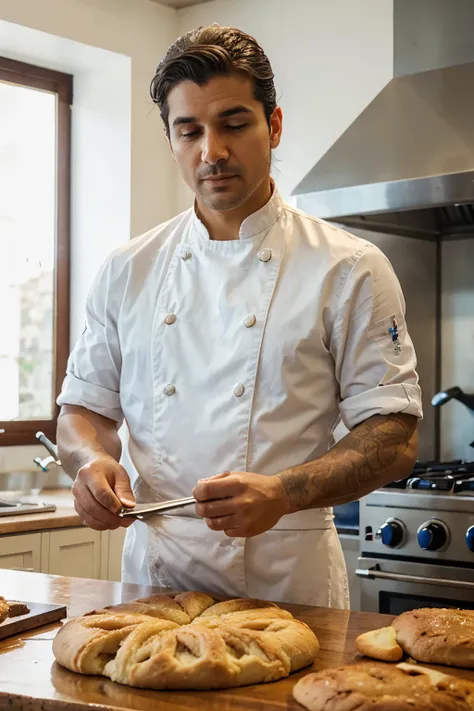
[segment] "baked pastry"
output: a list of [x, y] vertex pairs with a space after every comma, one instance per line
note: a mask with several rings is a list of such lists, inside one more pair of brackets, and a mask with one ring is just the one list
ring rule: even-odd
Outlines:
[[400, 661], [402, 659], [404, 652], [397, 642], [395, 629], [392, 625], [365, 633], [357, 637], [356, 642], [356, 648], [363, 655], [383, 661], [390, 662]]
[[293, 690], [293, 696], [300, 704], [310, 711], [474, 711], [474, 684], [442, 673], [415, 665], [403, 664], [392, 666], [376, 662], [366, 663], [342, 667], [307, 675], [297, 682]]
[[0, 596], [0, 624], [9, 617], [14, 617], [16, 616], [28, 614], [30, 610], [25, 603], [8, 601], [4, 598]]
[[217, 602], [211, 597], [202, 593], [187, 592], [175, 596], [157, 595], [105, 608], [68, 621], [55, 637], [53, 647], [55, 658], [64, 667], [83, 674], [103, 675], [115, 681], [132, 686], [157, 689], [200, 689], [225, 688], [276, 680], [313, 663], [319, 649], [318, 640], [309, 627], [275, 604], [260, 600], [239, 599]]
[[9, 606], [7, 601], [1, 595], [0, 597], [0, 625], [9, 615]]
[[30, 610], [26, 604], [22, 602], [10, 601], [8, 602], [9, 610], [9, 617], [15, 617], [28, 614]]
[[393, 621], [390, 627], [360, 635], [355, 642], [359, 652], [367, 656], [385, 661], [398, 661], [401, 657], [401, 651], [406, 653], [419, 662], [469, 668], [474, 668], [474, 610], [441, 609], [437, 608], [423, 608], [403, 613]]

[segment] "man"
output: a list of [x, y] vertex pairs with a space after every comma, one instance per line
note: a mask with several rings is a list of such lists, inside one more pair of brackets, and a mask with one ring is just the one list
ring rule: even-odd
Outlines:
[[[272, 69], [258, 42], [236, 29], [215, 26], [197, 29], [176, 41], [159, 66], [151, 86], [152, 98], [159, 106], [170, 148], [184, 179], [195, 194], [195, 207], [115, 251], [102, 267], [88, 299], [86, 328], [71, 356], [59, 404], [58, 442], [62, 464], [74, 477], [75, 507], [85, 524], [100, 531], [128, 524], [116, 514], [121, 506], [194, 495], [198, 505], [133, 525], [126, 533], [123, 580], [240, 596], [250, 596], [307, 604], [347, 607], [347, 584], [343, 556], [332, 520], [332, 505], [352, 501], [411, 471], [416, 458], [417, 419], [422, 415], [413, 347], [405, 327], [403, 295], [389, 262], [375, 246], [283, 204], [270, 176], [272, 151], [280, 144], [282, 113], [276, 103]], [[131, 491], [128, 472], [119, 464], [121, 445], [117, 430], [125, 419], [129, 433], [129, 453], [139, 476]], [[333, 430], [342, 417], [350, 433], [331, 449]]]

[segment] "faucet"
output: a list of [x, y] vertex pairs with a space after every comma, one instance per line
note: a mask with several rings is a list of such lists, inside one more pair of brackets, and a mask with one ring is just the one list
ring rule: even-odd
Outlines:
[[58, 451], [56, 446], [45, 436], [43, 432], [37, 432], [35, 436], [40, 441], [50, 454], [50, 456], [43, 459], [39, 457], [34, 458], [34, 463], [41, 468], [43, 472], [48, 472], [48, 467], [51, 463], [55, 463], [57, 466], [61, 466], [61, 462], [58, 456]]

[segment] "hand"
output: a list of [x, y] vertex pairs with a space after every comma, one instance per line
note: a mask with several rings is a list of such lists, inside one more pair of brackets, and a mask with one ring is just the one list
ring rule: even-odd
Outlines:
[[208, 479], [200, 480], [192, 492], [197, 501], [196, 508], [197, 514], [205, 519], [206, 523], [211, 530], [224, 531], [228, 537], [251, 537], [262, 533], [272, 528], [284, 514], [289, 513], [289, 501], [281, 481], [277, 476], [267, 476], [245, 472], [227, 472]]
[[117, 515], [122, 506], [133, 507], [136, 503], [131, 489], [129, 476], [126, 471], [118, 462], [108, 455], [100, 455], [79, 469], [72, 488], [75, 501], [74, 506], [83, 523], [94, 530], [114, 530], [120, 527], [127, 527], [134, 522], [134, 518], [122, 518]]

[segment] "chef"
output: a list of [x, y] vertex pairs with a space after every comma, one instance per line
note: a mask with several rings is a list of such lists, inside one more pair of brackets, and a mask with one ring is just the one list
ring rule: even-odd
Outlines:
[[[121, 507], [194, 495], [198, 504], [173, 514], [136, 521], [127, 531], [123, 561], [123, 581], [340, 608], [348, 607], [346, 571], [331, 506], [353, 501], [390, 481], [409, 474], [417, 456], [417, 420], [422, 415], [414, 349], [406, 328], [404, 298], [390, 263], [374, 245], [285, 204], [270, 175], [272, 153], [280, 143], [283, 113], [276, 103], [273, 75], [268, 59], [255, 39], [238, 30], [214, 25], [187, 33], [171, 46], [152, 79], [151, 94], [160, 111], [167, 140], [183, 178], [195, 195], [194, 207], [114, 251], [100, 269], [87, 301], [85, 329], [71, 355], [59, 402], [58, 441], [62, 464], [74, 478], [75, 508], [84, 523], [97, 531], [131, 525], [117, 513]], [[128, 436], [127, 454], [137, 475], [132, 486], [122, 458], [118, 430], [125, 423]], [[333, 433], [341, 418], [349, 433], [334, 445]]]

